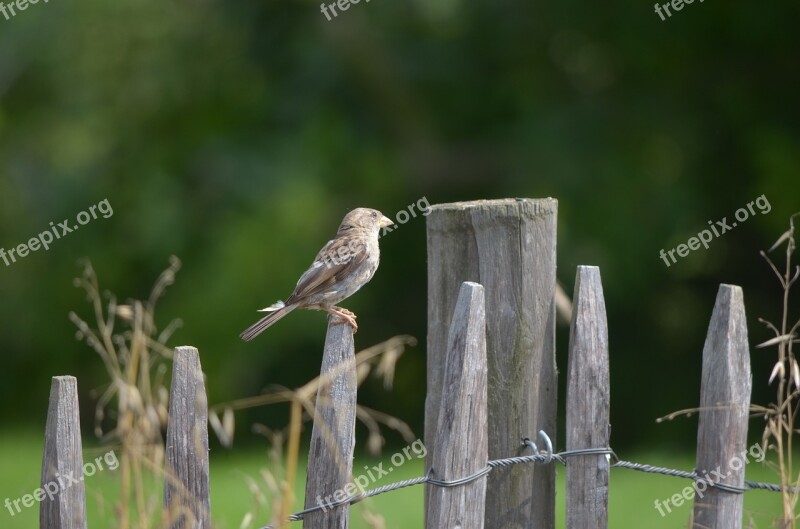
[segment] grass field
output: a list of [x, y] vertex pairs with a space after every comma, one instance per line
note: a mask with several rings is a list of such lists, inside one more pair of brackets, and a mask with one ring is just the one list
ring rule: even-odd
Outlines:
[[[691, 509], [690, 503], [674, 508], [672, 513], [662, 517], [654, 507], [656, 499], [663, 501], [681, 491], [689, 483], [677, 478], [645, 474], [624, 469], [614, 469], [611, 474], [610, 491], [610, 528], [619, 529], [646, 527], [656, 529], [686, 527]], [[259, 510], [255, 499], [248, 486], [247, 475], [260, 483], [259, 471], [267, 465], [266, 451], [252, 450], [213, 451], [211, 457], [211, 481], [212, 513], [217, 529], [238, 529], [246, 513], [254, 513], [253, 529], [268, 523], [268, 513]], [[13, 500], [31, 492], [39, 486], [42, 443], [41, 436], [33, 433], [3, 432], [0, 436], [0, 456], [2, 475], [0, 482], [0, 501]], [[416, 486], [392, 492], [369, 500], [353, 507], [351, 528], [367, 529], [362, 513], [365, 505], [385, 518], [387, 529], [416, 529], [422, 527], [422, 486]], [[107, 470], [86, 479], [89, 529], [114, 529], [112, 510], [107, 502], [113, 501], [118, 491], [118, 472]], [[745, 495], [745, 507], [748, 518], [753, 520], [753, 527], [768, 529], [780, 508], [780, 497], [777, 493], [753, 491]], [[692, 456], [661, 453], [626, 454], [628, 460], [689, 470], [693, 467]], [[0, 526], [4, 529], [28, 529], [38, 526], [38, 504], [12, 516], [5, 507], [0, 515]], [[413, 459], [373, 484], [378, 486], [423, 474], [422, 460]], [[747, 467], [748, 480], [776, 481], [775, 475], [761, 464], [753, 463]], [[564, 528], [564, 468], [558, 468], [558, 494], [557, 498], [558, 528]], [[357, 458], [355, 465], [356, 470], [383, 461], [386, 468], [391, 455], [387, 453], [384, 457], [376, 460]], [[105, 451], [89, 450], [86, 457], [95, 457]], [[158, 497], [163, 492], [155, 483], [153, 489]], [[301, 498], [302, 486], [296, 491]], [[305, 476], [302, 468], [299, 476]]]

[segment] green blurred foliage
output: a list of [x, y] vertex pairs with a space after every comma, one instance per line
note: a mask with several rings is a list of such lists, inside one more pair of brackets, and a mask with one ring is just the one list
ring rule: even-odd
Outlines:
[[[258, 317], [255, 310], [286, 296], [346, 211], [358, 206], [377, 207], [391, 216], [425, 196], [432, 203], [481, 198], [554, 196], [559, 199], [559, 278], [571, 293], [577, 264], [601, 265], [610, 325], [613, 441], [616, 446], [640, 443], [692, 446], [692, 422], [655, 425], [654, 418], [698, 402], [700, 354], [718, 283], [744, 286], [752, 344], [769, 338], [755, 317], [778, 317], [780, 290], [758, 254], [786, 229], [788, 216], [800, 209], [800, 73], [797, 2], [694, 3], [663, 23], [648, 3], [618, 5], [565, 2], [362, 2], [328, 23], [314, 2], [86, 0], [35, 4], [8, 21], [0, 18], [0, 247], [11, 248], [107, 197], [115, 211], [8, 267], [0, 263], [0, 346], [5, 364], [0, 380], [3, 425], [44, 424], [50, 375], [78, 375], [87, 427], [95, 390], [107, 383], [100, 361], [75, 337], [68, 310], [89, 318], [89, 306], [71, 282], [82, 256], [92, 260], [103, 286], [122, 298], [143, 298], [172, 253], [184, 266], [158, 310], [161, 326], [178, 317], [185, 323], [172, 342], [200, 348], [212, 403], [256, 394], [271, 385], [296, 386], [317, 375], [326, 322], [320, 313], [296, 313], [248, 345], [237, 334]], [[419, 215], [382, 240], [383, 263], [373, 282], [345, 304], [359, 315], [358, 347], [366, 347], [398, 333], [415, 334], [421, 344], [402, 359], [391, 393], [372, 381], [362, 389], [361, 402], [404, 418], [421, 431], [425, 384], [425, 222]], [[764, 193], [773, 207], [667, 269], [658, 250], [671, 248]], [[754, 351], [755, 402], [766, 403], [771, 352]], [[275, 427], [285, 422], [285, 409], [246, 412], [238, 422], [266, 421]], [[566, 371], [566, 332], [559, 333], [559, 366]]]

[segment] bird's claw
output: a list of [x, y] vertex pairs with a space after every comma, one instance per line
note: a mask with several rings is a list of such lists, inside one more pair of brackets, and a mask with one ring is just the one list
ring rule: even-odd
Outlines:
[[353, 330], [353, 334], [357, 333], [358, 327], [356, 320], [356, 315], [352, 312], [346, 309], [339, 307], [333, 307], [327, 311], [341, 322], [349, 324]]

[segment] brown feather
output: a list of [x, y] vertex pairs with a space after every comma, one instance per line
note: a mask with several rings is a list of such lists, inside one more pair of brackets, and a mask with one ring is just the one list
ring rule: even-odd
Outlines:
[[364, 244], [347, 244], [352, 238], [338, 238], [329, 241], [317, 255], [311, 268], [301, 276], [293, 293], [287, 301], [287, 305], [292, 302], [324, 291], [336, 283], [343, 280], [369, 257]]
[[240, 334], [241, 338], [246, 341], [250, 341], [276, 322], [284, 317], [297, 307], [296, 305], [287, 304], [285, 307], [270, 313], [266, 316], [255, 323]]

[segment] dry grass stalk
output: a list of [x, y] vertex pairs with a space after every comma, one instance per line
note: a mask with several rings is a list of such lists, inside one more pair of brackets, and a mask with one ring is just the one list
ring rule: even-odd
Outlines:
[[172, 284], [181, 262], [173, 256], [168, 268], [161, 273], [146, 301], [133, 300], [118, 306], [116, 297], [111, 292], [102, 292], [95, 272], [90, 262], [84, 262], [81, 276], [75, 279], [74, 285], [84, 290], [93, 309], [93, 326], [72, 311], [69, 316], [78, 329], [77, 338], [85, 342], [101, 357], [111, 382], [100, 395], [95, 410], [95, 432], [102, 441], [120, 450], [121, 496], [115, 508], [118, 525], [120, 529], [157, 527], [168, 523], [161, 514], [160, 487], [152, 486], [164, 477], [164, 442], [162, 433], [167, 424], [169, 392], [165, 380], [173, 351], [165, 344], [180, 323], [177, 319], [160, 332], [155, 323], [155, 307], [166, 288]]
[[[800, 395], [800, 368], [793, 350], [793, 345], [799, 342], [800, 319], [790, 327], [789, 308], [790, 290], [800, 276], [800, 266], [796, 265], [792, 266], [792, 257], [796, 248], [794, 220], [799, 213], [790, 218], [789, 227], [769, 250], [761, 253], [774, 273], [783, 290], [783, 299], [780, 324], [776, 325], [764, 319], [758, 318], [776, 336], [756, 346], [758, 348], [777, 347], [778, 358], [770, 376], [769, 383], [777, 381], [776, 402], [764, 407], [759, 407], [758, 411], [764, 416], [766, 424], [762, 437], [763, 446], [775, 451], [778, 459], [777, 469], [782, 487], [782, 516], [777, 526], [783, 529], [794, 529], [796, 525], [797, 515], [795, 514], [798, 500], [797, 488], [800, 484], [800, 475], [795, 468], [793, 460], [793, 436], [797, 429], [798, 399]], [[781, 272], [767, 254], [785, 245], [785, 269]]]

